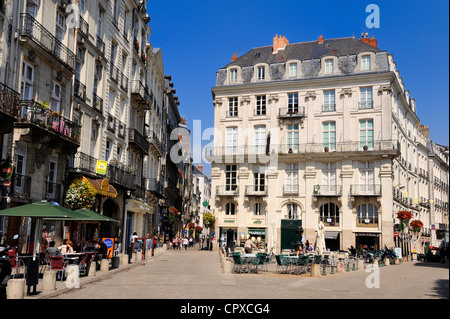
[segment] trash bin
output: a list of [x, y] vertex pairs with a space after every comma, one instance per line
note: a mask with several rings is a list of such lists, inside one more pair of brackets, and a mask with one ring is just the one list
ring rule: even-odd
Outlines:
[[112, 260], [111, 265], [111, 269], [114, 269], [119, 268], [120, 262], [120, 257], [116, 256], [117, 257], [113, 257]]
[[33, 294], [36, 294], [36, 286], [38, 285], [39, 279], [39, 260], [37, 259], [35, 260], [30, 260], [27, 262], [26, 273], [26, 277], [27, 293], [28, 297], [31, 293], [30, 292], [30, 290], [33, 285]]

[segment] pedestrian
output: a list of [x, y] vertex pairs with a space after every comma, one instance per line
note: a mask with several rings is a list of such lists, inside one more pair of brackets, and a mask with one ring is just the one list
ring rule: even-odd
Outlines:
[[53, 240], [49, 243], [49, 247], [47, 248], [46, 249], [44, 253], [45, 255], [45, 262], [49, 262], [49, 256], [60, 256], [62, 255], [59, 249], [55, 247], [55, 243]]
[[193, 248], [193, 239], [191, 236], [189, 239], [189, 247], [192, 248]]
[[187, 238], [185, 237], [183, 240], [183, 244], [185, 248], [186, 251], [189, 243], [189, 242]]
[[182, 238], [178, 236], [178, 241], [179, 245], [178, 246], [178, 250], [182, 250], [181, 249], [183, 246], [183, 239]]
[[134, 242], [136, 238], [138, 238], [137, 232], [135, 231], [133, 231], [132, 235], [130, 237], [130, 244], [128, 246], [128, 262], [131, 263], [131, 258], [132, 258]]
[[252, 253], [252, 248], [256, 248], [256, 247], [253, 243], [250, 237], [249, 237], [245, 243], [244, 246], [245, 253]]
[[175, 251], [178, 247], [178, 241], [177, 237], [174, 237], [172, 243], [173, 241], [173, 248]]
[[106, 245], [103, 241], [99, 240], [98, 240], [96, 244], [96, 249], [98, 253], [99, 257], [100, 260], [104, 258], [108, 258], [108, 249]]

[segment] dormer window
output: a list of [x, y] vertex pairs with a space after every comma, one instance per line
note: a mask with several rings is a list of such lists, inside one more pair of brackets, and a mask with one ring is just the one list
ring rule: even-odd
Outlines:
[[370, 55], [364, 55], [366, 56], [362, 56], [361, 61], [361, 70], [369, 70], [371, 69], [370, 56]]
[[236, 83], [237, 81], [237, 69], [234, 69], [230, 70], [230, 83]]
[[290, 64], [289, 65], [289, 77], [297, 77], [297, 63], [292, 63]]
[[260, 80], [264, 80], [265, 78], [265, 67], [263, 66], [261, 66], [257, 68], [257, 79]]
[[332, 59], [328, 59], [326, 60], [325, 61], [325, 74], [333, 74], [334, 70], [334, 64]]

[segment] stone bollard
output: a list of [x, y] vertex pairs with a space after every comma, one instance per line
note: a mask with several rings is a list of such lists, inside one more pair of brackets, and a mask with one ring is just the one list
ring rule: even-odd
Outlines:
[[49, 271], [45, 271], [43, 277], [43, 290], [46, 291], [51, 291], [56, 290], [56, 273], [58, 273], [54, 270], [47, 270]]
[[313, 263], [315, 264], [312, 264], [311, 271], [311, 277], [319, 277], [320, 275], [320, 266], [321, 265]]
[[223, 270], [223, 274], [231, 274], [232, 272], [233, 263], [227, 260], [224, 261]]
[[88, 277], [95, 277], [96, 275], [96, 262], [92, 262], [88, 264], [90, 265], [89, 266]]
[[124, 265], [128, 265], [128, 255], [126, 254], [122, 254], [120, 257], [121, 261], [121, 265], [124, 266]]
[[399, 258], [396, 258], [395, 261], [396, 262], [393, 264], [398, 265], [400, 264]]
[[344, 270], [344, 262], [340, 261], [341, 262], [337, 262], [337, 266], [336, 271], [338, 273], [342, 273]]
[[66, 287], [69, 288], [80, 288], [80, 279], [79, 266], [77, 265], [68, 265], [66, 269]]
[[109, 260], [107, 259], [102, 259], [100, 262], [100, 272], [108, 272], [110, 267]]
[[24, 298], [25, 286], [25, 279], [9, 279], [7, 283], [6, 291], [7, 295], [7, 299], [22, 299]]
[[142, 252], [137, 252], [136, 254], [135, 261], [139, 262], [142, 261]]
[[389, 266], [390, 264], [390, 259], [389, 258], [385, 258], [385, 266]]

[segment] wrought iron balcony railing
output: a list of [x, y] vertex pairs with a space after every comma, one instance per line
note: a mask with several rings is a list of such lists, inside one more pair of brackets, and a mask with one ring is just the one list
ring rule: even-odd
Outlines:
[[31, 177], [23, 175], [17, 174], [15, 173], [12, 178], [11, 190], [10, 193], [11, 197], [14, 197], [24, 199], [30, 199], [31, 189]]
[[73, 73], [75, 69], [75, 63], [76, 57], [74, 53], [59, 40], [49, 31], [44, 27], [29, 14], [24, 12], [21, 16], [21, 20], [20, 35], [28, 37], [36, 43], [45, 51], [68, 68]]
[[5, 114], [13, 118], [18, 118], [19, 114], [20, 94], [2, 83], [0, 83], [0, 112]]
[[245, 189], [245, 196], [267, 196], [268, 194], [268, 187], [264, 185], [247, 185]]
[[280, 108], [278, 117], [281, 118], [295, 118], [304, 117], [305, 115], [305, 107], [288, 107], [284, 108]]
[[105, 44], [101, 37], [97, 35], [96, 40], [96, 47], [104, 56], [105, 54]]
[[80, 144], [80, 138], [81, 126], [73, 122], [44, 106], [34, 101], [28, 101], [22, 100], [20, 103], [20, 110], [19, 123], [31, 123], [71, 141], [77, 144]]
[[162, 183], [156, 179], [154, 178], [150, 178], [148, 179], [147, 180], [148, 188], [151, 192], [155, 194], [159, 197], [164, 197], [165, 192], [164, 191], [164, 187]]
[[381, 196], [381, 185], [379, 184], [358, 184], [354, 185], [351, 185], [350, 191], [350, 195], [353, 196]]
[[89, 34], [89, 25], [80, 14], [79, 19], [79, 23], [78, 30], [83, 36], [87, 37]]
[[45, 183], [45, 194], [44, 196], [45, 200], [49, 200], [59, 202], [60, 198], [61, 184], [60, 184], [47, 181]]
[[69, 165], [68, 169], [71, 170], [75, 171], [79, 171], [83, 173], [87, 173], [92, 175], [96, 175], [97, 158], [91, 156], [87, 154], [80, 152], [75, 153], [77, 154], [72, 155], [69, 159]]
[[86, 86], [79, 81], [78, 79], [74, 79], [74, 95], [84, 101], [86, 101]]
[[93, 94], [93, 108], [101, 113], [103, 113], [103, 99], [98, 96], [94, 93]]
[[331, 152], [352, 152], [375, 151], [398, 151], [398, 142], [390, 140], [385, 140], [385, 141], [359, 142], [360, 141], [348, 142], [326, 143], [316, 143], [294, 144], [284, 144], [280, 145], [279, 152], [282, 154], [318, 153]]
[[141, 81], [135, 80], [131, 82], [131, 92], [132, 98], [134, 98], [138, 104], [146, 105], [150, 107], [151, 98], [149, 93], [148, 91], [142, 83]]
[[106, 178], [108, 178], [110, 182], [111, 183], [130, 189], [135, 189], [136, 187], [136, 175], [121, 168], [115, 166], [109, 165], [108, 166], [107, 171]]
[[150, 152], [149, 151], [150, 144], [145, 137], [134, 128], [129, 128], [129, 142], [130, 146], [134, 148], [139, 152], [146, 155]]
[[299, 185], [297, 184], [287, 184], [283, 185], [283, 194], [286, 195], [298, 195], [299, 193]]
[[313, 196], [341, 196], [342, 194], [342, 186], [340, 185], [314, 185], [313, 194]]

